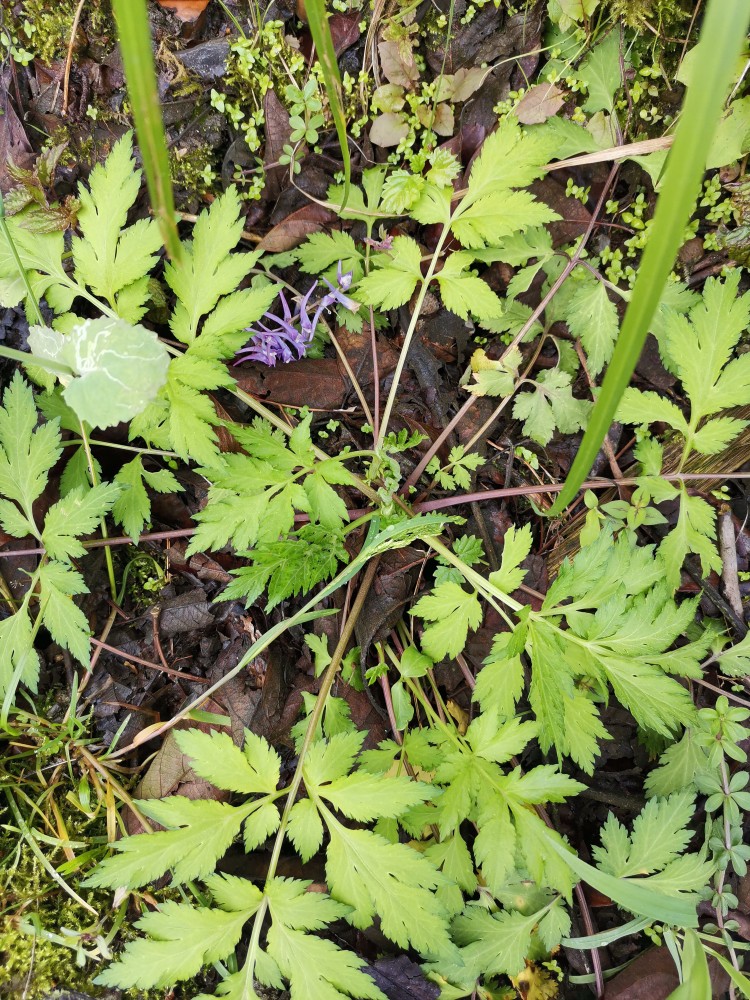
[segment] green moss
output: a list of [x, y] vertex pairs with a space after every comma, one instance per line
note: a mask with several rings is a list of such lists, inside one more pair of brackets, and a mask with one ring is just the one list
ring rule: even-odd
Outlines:
[[175, 187], [184, 194], [180, 200], [193, 207], [203, 195], [213, 190], [218, 179], [217, 166], [217, 150], [208, 144], [204, 144], [189, 150], [170, 149], [170, 165], [172, 177]]
[[628, 27], [639, 31], [648, 30], [648, 26], [664, 35], [671, 35], [676, 27], [685, 25], [692, 15], [694, 4], [689, 0], [610, 0], [610, 9], [614, 18], [620, 20]]
[[[44, 0], [23, 0], [15, 25], [16, 30], [22, 31], [26, 46], [44, 63], [48, 64], [54, 61], [66, 58], [78, 0], [56, 0], [55, 4]], [[107, 47], [114, 41], [113, 22], [107, 6], [102, 0], [93, 0], [85, 5], [78, 30], [84, 33], [87, 43], [106, 41]]]
[[[49, 875], [26, 846], [22, 844], [18, 864], [6, 876], [2, 899], [4, 913], [0, 918], [0, 995], [17, 996], [26, 995], [29, 1000], [34, 1000], [59, 987], [82, 990], [94, 996], [101, 995], [91, 981], [96, 974], [97, 965], [80, 954], [83, 964], [76, 963], [76, 949], [55, 943], [49, 936], [64, 936], [73, 943], [80, 942], [87, 951], [92, 951], [92, 941], [77, 935], [97, 929], [91, 927], [92, 917], [61, 890], [51, 884]], [[102, 892], [83, 896], [98, 912], [108, 913], [109, 899]], [[15, 848], [10, 843], [3, 845], [10, 855], [15, 855]]]

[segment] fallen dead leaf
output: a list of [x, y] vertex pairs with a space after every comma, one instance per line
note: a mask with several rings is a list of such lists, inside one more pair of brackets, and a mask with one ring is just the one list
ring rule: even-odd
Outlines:
[[679, 979], [673, 960], [666, 947], [652, 948], [638, 956], [627, 968], [608, 982], [605, 992], [605, 1000], [642, 1000], [647, 997], [651, 1000], [665, 1000], [679, 984]]
[[522, 124], [530, 125], [543, 123], [556, 114], [565, 102], [565, 96], [562, 90], [552, 84], [545, 83], [531, 87], [524, 96], [514, 110], [515, 115]]
[[9, 101], [10, 74], [7, 69], [0, 76], [0, 92], [4, 95], [0, 117], [0, 191], [6, 193], [17, 182], [7, 173], [7, 165], [12, 163], [19, 167], [28, 168], [33, 164], [33, 152], [22, 123]]
[[396, 146], [409, 132], [408, 124], [397, 114], [393, 112], [386, 112], [376, 117], [372, 123], [369, 135], [370, 141], [375, 145], [386, 148]]
[[289, 123], [289, 115], [274, 90], [269, 88], [264, 98], [265, 133], [266, 137], [264, 160], [266, 183], [263, 193], [265, 198], [275, 200], [281, 192], [284, 182], [288, 175], [288, 168], [284, 165], [278, 165], [279, 158], [282, 154], [284, 145], [289, 142], [291, 131]]
[[413, 50], [407, 38], [400, 42], [393, 40], [384, 40], [378, 43], [378, 50], [382, 71], [389, 83], [400, 85], [411, 90], [419, 77], [419, 70], [417, 66]]
[[325, 224], [332, 222], [337, 218], [332, 211], [312, 202], [293, 212], [275, 226], [269, 232], [258, 245], [258, 249], [267, 252], [277, 253], [293, 249], [301, 243], [310, 235], [321, 230]]
[[173, 12], [177, 18], [188, 23], [194, 21], [203, 14], [208, 4], [209, 0], [156, 0], [159, 5]]
[[340, 55], [357, 42], [360, 36], [360, 20], [357, 16], [335, 13], [329, 17], [329, 26], [336, 56]]

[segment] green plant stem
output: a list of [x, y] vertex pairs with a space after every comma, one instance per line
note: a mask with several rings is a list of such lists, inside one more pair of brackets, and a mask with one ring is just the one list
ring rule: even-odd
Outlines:
[[162, 122], [146, 0], [111, 0], [120, 36], [120, 46], [130, 101], [142, 155], [152, 206], [157, 218], [165, 245], [172, 260], [178, 264], [182, 259], [182, 251], [177, 229], [168, 155]]
[[[90, 445], [126, 451], [132, 453], [179, 459], [180, 457], [177, 453], [163, 450], [137, 447], [118, 443], [89, 438]], [[62, 442], [63, 448], [74, 446], [83, 446], [84, 442], [80, 439], [70, 439]]]
[[[86, 455], [93, 488], [98, 485], [98, 477], [96, 471], [96, 467], [91, 450], [89, 439], [83, 421], [79, 420], [79, 424], [81, 435], [81, 440]], [[105, 546], [105, 556], [112, 599], [116, 601], [117, 597], [117, 587], [115, 578], [113, 560], [110, 546]], [[108, 538], [106, 523], [104, 516], [100, 520], [100, 528], [104, 539]]]
[[379, 434], [376, 441], [375, 450], [381, 451], [387, 431], [391, 415], [399, 388], [400, 381], [414, 334], [416, 329], [429, 285], [434, 277], [443, 247], [450, 234], [449, 222], [444, 225], [416, 300], [397, 365], [393, 375], [393, 380], [381, 419]]
[[26, 290], [27, 297], [39, 325], [45, 325], [39, 305], [29, 280], [26, 270], [23, 265], [13, 238], [7, 223], [4, 206], [4, 199], [1, 191], [0, 194], [0, 231], [8, 244]]
[[504, 612], [494, 604], [495, 600], [504, 604], [516, 613], [522, 610], [524, 606], [520, 603], [494, 586], [480, 574], [466, 564], [438, 539], [434, 537], [430, 537], [425, 540], [431, 547], [452, 565], [459, 569], [467, 581], [474, 586], [488, 599], [492, 601], [497, 610], [509, 621]]
[[304, 764], [322, 716], [326, 701], [339, 670], [348, 645], [374, 579], [381, 558], [377, 554], [368, 564], [357, 592], [357, 596], [342, 630], [330, 663], [325, 672], [315, 704], [309, 717], [307, 727], [292, 780], [286, 790], [287, 796], [267, 869], [263, 899], [255, 915], [246, 965], [247, 975], [251, 975], [255, 964], [254, 957], [259, 947], [261, 930], [268, 908], [268, 888], [276, 875], [290, 815], [302, 782]]
[[53, 373], [72, 377], [73, 373], [71, 369], [63, 364], [46, 359], [40, 359], [29, 353], [5, 347], [0, 347], [0, 357], [4, 357], [21, 363], [25, 365], [32, 365], [49, 371]]

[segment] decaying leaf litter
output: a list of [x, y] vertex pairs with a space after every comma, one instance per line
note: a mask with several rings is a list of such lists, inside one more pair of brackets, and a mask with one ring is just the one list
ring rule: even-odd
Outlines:
[[32, 1], [3, 4], [2, 188], [9, 235], [0, 241], [1, 347], [34, 354], [34, 369], [4, 357], [0, 444], [4, 826], [2, 848], [4, 992], [45, 998], [55, 987], [97, 996], [131, 985], [139, 996], [445, 997], [670, 996], [680, 983], [675, 954], [696, 996], [746, 995], [745, 702], [747, 647], [748, 304], [745, 163], [750, 125], [740, 62], [707, 158], [708, 170], [637, 369], [579, 498], [558, 520], [545, 517], [569, 471], [609, 362], [652, 223], [685, 87], [694, 85], [701, 10], [669, 0], [425, 6], [350, 5], [328, 12], [353, 167], [350, 190], [305, 7], [208, 2], [153, 4], [148, 9], [183, 251], [168, 264], [140, 175], [115, 24], [107, 5], [64, 3], [55, 11]]

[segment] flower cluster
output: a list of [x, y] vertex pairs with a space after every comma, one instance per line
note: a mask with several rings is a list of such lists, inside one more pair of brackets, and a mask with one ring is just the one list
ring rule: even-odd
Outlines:
[[312, 340], [321, 315], [325, 309], [337, 303], [354, 312], [359, 309], [359, 303], [345, 294], [350, 288], [352, 281], [352, 272], [343, 273], [341, 262], [338, 263], [336, 286], [322, 278], [329, 291], [321, 298], [311, 318], [308, 304], [319, 284], [317, 280], [300, 300], [296, 312], [293, 314], [284, 292], [279, 292], [283, 315], [279, 316], [270, 312], [264, 314], [263, 320], [247, 330], [252, 336], [248, 345], [238, 352], [235, 365], [247, 361], [257, 361], [273, 367], [278, 362], [286, 363], [303, 357]]

